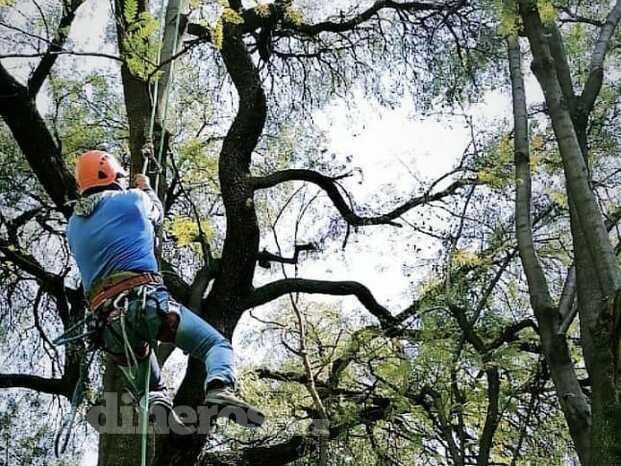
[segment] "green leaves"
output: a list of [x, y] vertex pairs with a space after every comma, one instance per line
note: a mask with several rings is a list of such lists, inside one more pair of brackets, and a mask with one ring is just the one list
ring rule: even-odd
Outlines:
[[127, 23], [132, 23], [135, 19], [137, 15], [138, 11], [138, 0], [126, 0], [124, 10], [124, 17]]
[[501, 189], [506, 187], [513, 181], [513, 145], [508, 133], [503, 133], [496, 144], [491, 146], [480, 162], [481, 166], [478, 173], [479, 180], [483, 183], [495, 189]]
[[[126, 35], [123, 41], [123, 54], [130, 72], [134, 75], [145, 79], [156, 70], [157, 62], [157, 58], [159, 47], [159, 43], [154, 39], [159, 28], [159, 23], [147, 10], [138, 14], [133, 9], [127, 10], [128, 3], [126, 4], [125, 17], [128, 23]], [[134, 3], [137, 0], [129, 0]], [[132, 13], [131, 17], [128, 13]]]
[[[172, 235], [175, 239], [177, 246], [182, 247], [188, 246], [200, 240], [200, 231], [199, 226], [195, 219], [184, 216], [176, 216], [171, 219], [167, 219], [164, 226], [167, 232]], [[207, 220], [202, 220], [200, 226], [208, 241], [212, 240], [214, 236], [214, 231], [210, 224]]]
[[206, 182], [210, 188], [215, 190], [219, 189], [218, 172], [218, 159], [216, 155], [207, 153], [204, 148], [204, 144], [202, 140], [198, 138], [189, 138], [177, 147], [177, 153], [179, 160], [180, 167], [183, 171], [183, 176], [186, 183], [197, 184]]
[[556, 19], [557, 13], [554, 4], [549, 0], [538, 0], [537, 4], [540, 16], [543, 23], [547, 25], [552, 24]]

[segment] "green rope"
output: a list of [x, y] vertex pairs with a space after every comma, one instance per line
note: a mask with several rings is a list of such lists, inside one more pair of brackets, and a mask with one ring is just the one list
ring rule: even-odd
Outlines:
[[[153, 87], [153, 92], [150, 97], [151, 99], [151, 104], [152, 108], [149, 121], [149, 126], [146, 141], [152, 143], [154, 130], [157, 105], [157, 100], [159, 85], [159, 79], [155, 79], [155, 83]], [[160, 25], [158, 35], [158, 56], [156, 66], [159, 67], [161, 63], [162, 45], [164, 32], [165, 28], [166, 18], [165, 4], [166, 0], [161, 0], [160, 7]], [[141, 174], [146, 174], [149, 162], [149, 157], [145, 157], [142, 169]]]
[[[141, 433], [141, 466], [147, 466], [147, 454], [148, 432], [149, 410], [150, 375], [151, 371], [151, 365], [149, 360], [148, 363], [147, 370], [145, 374], [145, 382], [144, 387], [145, 387], [142, 406]], [[150, 352], [147, 357], [150, 358]]]
[[[160, 140], [158, 154], [158, 163], [161, 168], [163, 165], [163, 153], [165, 133], [165, 125], [167, 118], [168, 109], [169, 105], [170, 91], [172, 87], [175, 62], [174, 60], [169, 63], [168, 78], [168, 83], [164, 100], [164, 106], [161, 124]], [[176, 15], [174, 37], [171, 57], [175, 55], [179, 34], [179, 30], [181, 11], [181, 6], [179, 1]], [[158, 170], [155, 183], [156, 193], [159, 186], [159, 178], [160, 174]]]
[[[168, 85], [165, 92], [163, 115], [161, 119], [161, 127], [160, 142], [158, 150], [158, 163], [160, 168], [162, 166], [163, 156], [163, 146], [165, 131], [165, 124], [167, 117], [168, 108], [170, 96], [171, 84], [173, 82], [174, 64], [174, 60], [170, 61], [168, 73]], [[152, 106], [147, 141], [152, 142], [155, 124], [155, 120], [157, 109], [157, 104], [159, 85], [159, 79], [156, 78], [151, 98]], [[166, 20], [166, 13], [164, 8], [165, 0], [161, 0], [160, 9], [161, 25], [160, 23], [157, 67], [161, 65], [162, 44]], [[179, 30], [181, 11], [181, 4], [179, 1], [175, 22], [174, 40], [171, 57], [175, 56], [179, 34]], [[149, 161], [148, 157], [144, 162], [142, 174], [146, 174]], [[156, 176], [155, 189], [157, 194], [159, 182], [159, 170]]]
[[[151, 366], [149, 360], [145, 375], [143, 399], [141, 409], [141, 466], [147, 466], [148, 425], [149, 417], [149, 401]], [[161, 120], [161, 130], [157, 161], [160, 167], [162, 167], [163, 159], [163, 151], [165, 131], [165, 122], [166, 122], [171, 89], [173, 80], [174, 66], [174, 59], [169, 63], [168, 78], [168, 85], [165, 92], [163, 114]], [[157, 107], [157, 103], [159, 87], [159, 79], [156, 79], [153, 89], [152, 102], [152, 109], [151, 113], [147, 140], [152, 143]], [[159, 33], [159, 42], [157, 66], [159, 67], [161, 62], [162, 46], [166, 20], [166, 12], [164, 8], [165, 0], [161, 0], [160, 9], [160, 13], [161, 21]], [[181, 11], [180, 3], [179, 2], [176, 16], [174, 38], [171, 57], [175, 55], [179, 34], [179, 30]], [[155, 185], [155, 192], [157, 196], [159, 189], [159, 180], [160, 172], [158, 171], [156, 176]], [[148, 168], [149, 158], [146, 158], [143, 165], [142, 174], [146, 174]], [[150, 354], [146, 358], [150, 358]]]

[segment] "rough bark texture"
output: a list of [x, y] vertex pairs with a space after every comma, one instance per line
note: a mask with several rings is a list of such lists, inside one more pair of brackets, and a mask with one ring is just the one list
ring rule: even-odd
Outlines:
[[259, 246], [259, 231], [254, 200], [254, 190], [250, 176], [250, 166], [252, 153], [257, 144], [265, 123], [267, 109], [265, 96], [256, 67], [251, 58], [243, 41], [241, 31], [238, 27], [227, 23], [225, 27], [222, 55], [227, 70], [236, 88], [239, 98], [238, 112], [224, 140], [219, 159], [219, 175], [227, 221], [226, 228], [227, 234], [223, 248], [220, 275], [216, 278], [213, 289], [206, 302], [206, 310], [221, 324], [221, 328], [228, 336], [232, 335], [235, 323], [243, 309], [239, 301], [252, 291], [252, 284]]
[[[125, 107], [129, 124], [129, 145], [131, 157], [130, 172], [131, 177], [140, 172], [143, 162], [142, 150], [147, 138], [150, 120], [151, 104], [149, 85], [145, 80], [132, 74], [126, 62], [124, 60], [121, 66], [121, 74]], [[128, 35], [129, 24], [124, 14], [125, 8], [125, 0], [115, 0], [115, 18], [118, 47], [121, 57], [127, 57], [131, 51], [126, 50], [125, 46]], [[137, 0], [138, 6], [135, 21], [138, 15], [146, 11], [148, 2], [144, 0]]]

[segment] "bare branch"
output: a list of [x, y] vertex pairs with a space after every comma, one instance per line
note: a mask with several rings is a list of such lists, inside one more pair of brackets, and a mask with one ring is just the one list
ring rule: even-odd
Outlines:
[[394, 10], [414, 12], [419, 11], [434, 11], [438, 12], [449, 11], [454, 11], [458, 9], [466, 3], [465, 1], [459, 1], [453, 4], [449, 3], [441, 4], [434, 4], [423, 2], [398, 2], [390, 0], [381, 0], [375, 2], [371, 7], [350, 19], [338, 22], [330, 21], [325, 21], [314, 24], [295, 24], [289, 21], [285, 22], [285, 26], [303, 33], [307, 35], [316, 35], [322, 32], [332, 32], [336, 33], [349, 31], [354, 29], [374, 16], [381, 10], [390, 9]]
[[40, 392], [56, 395], [61, 395], [69, 398], [71, 395], [73, 383], [64, 378], [58, 379], [51, 379], [32, 375], [20, 374], [0, 374], [0, 388], [25, 388]]
[[361, 304], [363, 304], [371, 314], [378, 318], [383, 327], [387, 326], [392, 327], [400, 322], [384, 307], [378, 303], [368, 288], [358, 282], [350, 281], [330, 281], [290, 278], [276, 281], [260, 287], [256, 289], [244, 302], [245, 308], [256, 307], [269, 302], [287, 294], [292, 293], [323, 294], [327, 295], [344, 296], [352, 295], [357, 297]]
[[0, 251], [5, 257], [4, 261], [10, 261], [23, 270], [37, 279], [41, 286], [44, 290], [52, 293], [57, 296], [62, 293], [63, 285], [63, 278], [59, 276], [46, 271], [35, 258], [23, 251], [18, 250], [16, 246], [4, 240], [0, 240]]
[[528, 328], [532, 329], [536, 332], [538, 332], [538, 326], [532, 319], [526, 319], [515, 323], [504, 328], [500, 335], [494, 340], [490, 343], [486, 345], [489, 349], [493, 349], [498, 348], [504, 343], [510, 343], [514, 341], [518, 338], [518, 334], [522, 331]]
[[[341, 19], [341, 21], [334, 21], [328, 20], [313, 24], [297, 23], [287, 18], [286, 11], [290, 2], [276, 1], [268, 5], [269, 14], [260, 13], [256, 7], [247, 9], [242, 11], [244, 33], [251, 33], [265, 27], [273, 27], [279, 23], [282, 30], [296, 31], [308, 36], [314, 36], [324, 32], [341, 33], [351, 31], [368, 21], [383, 10], [392, 10], [402, 12], [434, 12], [441, 13], [454, 12], [466, 4], [466, 0], [459, 0], [454, 2], [438, 3], [416, 2], [398, 2], [391, 0], [378, 0], [371, 7], [348, 19]], [[188, 33], [198, 37], [203, 41], [211, 41], [211, 35], [209, 29], [199, 24], [191, 23], [188, 27]]]
[[452, 195], [462, 187], [476, 183], [476, 180], [457, 180], [443, 190], [432, 194], [428, 193], [413, 198], [386, 214], [373, 217], [362, 217], [353, 212], [341, 193], [336, 181], [344, 176], [330, 177], [312, 170], [302, 169], [289, 169], [261, 177], [252, 177], [253, 189], [265, 189], [273, 187], [281, 183], [293, 181], [303, 181], [312, 183], [324, 190], [342, 216], [352, 226], [362, 226], [386, 224], [400, 227], [401, 225], [393, 221], [410, 210], [421, 205]]
[[270, 268], [270, 262], [276, 262], [286, 264], [297, 264], [298, 262], [300, 252], [307, 251], [316, 251], [317, 249], [314, 244], [306, 244], [302, 245], [295, 245], [295, 249], [294, 254], [292, 258], [287, 258], [283, 257], [270, 253], [266, 250], [259, 252], [257, 257], [259, 265], [264, 268]]
[[71, 50], [67, 50], [63, 49], [58, 51], [52, 52], [30, 53], [26, 53], [4, 54], [0, 55], [0, 59], [11, 58], [29, 58], [42, 57], [48, 55], [64, 55], [81, 56], [99, 58], [104, 58], [109, 59], [120, 62], [123, 62], [122, 58], [114, 55], [96, 52], [77, 51]]

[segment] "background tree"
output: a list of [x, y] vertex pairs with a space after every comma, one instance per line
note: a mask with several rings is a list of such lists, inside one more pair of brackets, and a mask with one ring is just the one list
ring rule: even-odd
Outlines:
[[[520, 254], [529, 285], [532, 306], [540, 324], [543, 350], [546, 355], [574, 443], [583, 464], [614, 464], [619, 458], [615, 409], [617, 340], [616, 319], [618, 294], [621, 283], [619, 264], [608, 231], [619, 220], [615, 214], [607, 226], [600, 207], [589, 170], [589, 122], [604, 81], [604, 61], [612, 36], [621, 16], [621, 3], [616, 3], [603, 22], [596, 26], [597, 36], [583, 85], [576, 83], [565, 51], [564, 40], [553, 15], [530, 2], [519, 2], [519, 11], [533, 56], [532, 68], [543, 90], [548, 113], [562, 162], [569, 207], [574, 263], [567, 272], [562, 294], [556, 306], [549, 292], [546, 276], [538, 260], [530, 229], [530, 207], [531, 189], [528, 138], [528, 122], [520, 60], [519, 46], [515, 38], [509, 38], [509, 52], [514, 100], [516, 177], [516, 222]], [[576, 315], [576, 309], [580, 316], [581, 344], [586, 367], [592, 386], [590, 396], [585, 395], [579, 382], [565, 338], [565, 330]]]

